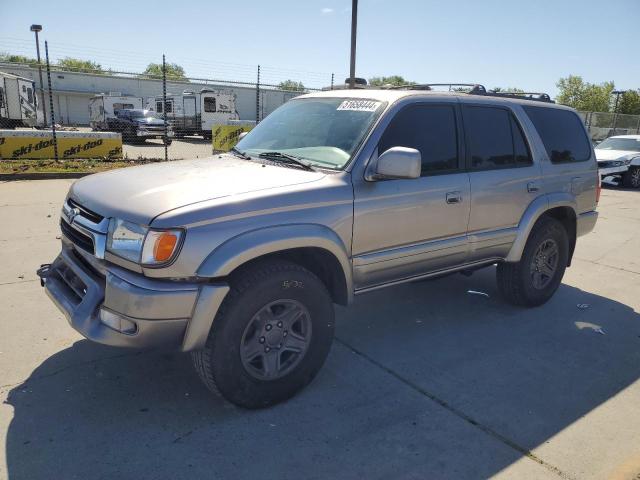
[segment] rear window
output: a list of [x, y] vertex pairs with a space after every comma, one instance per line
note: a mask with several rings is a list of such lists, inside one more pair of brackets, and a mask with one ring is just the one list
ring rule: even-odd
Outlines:
[[585, 161], [591, 157], [591, 146], [580, 119], [574, 112], [552, 108], [532, 106], [523, 106], [524, 109], [536, 128], [544, 144], [545, 148], [552, 163], [565, 163]]
[[510, 112], [501, 108], [489, 107], [467, 106], [462, 108], [465, 126], [468, 154], [471, 162], [469, 167], [473, 170], [487, 170], [531, 165], [532, 163], [527, 146], [521, 131]]

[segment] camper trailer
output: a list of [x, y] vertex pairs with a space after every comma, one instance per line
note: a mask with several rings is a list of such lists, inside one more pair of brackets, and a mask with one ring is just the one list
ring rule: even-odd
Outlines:
[[37, 102], [35, 84], [33, 80], [3, 72], [0, 72], [0, 128], [33, 127], [37, 126]]
[[119, 92], [111, 92], [109, 93], [96, 95], [90, 98], [89, 101], [90, 127], [95, 131], [104, 130], [109, 130], [108, 119], [116, 119], [116, 111], [124, 109], [143, 109], [143, 99], [140, 97], [136, 97], [128, 95], [123, 95]]
[[148, 99], [147, 109], [154, 111], [159, 114], [165, 114], [168, 121], [173, 127], [176, 137], [182, 137], [186, 135], [201, 135], [207, 139], [211, 139], [213, 126], [223, 124], [240, 119], [236, 110], [236, 94], [229, 90], [218, 90], [202, 89], [198, 93], [186, 90], [181, 94], [167, 94], [166, 99], [166, 108], [163, 108], [163, 96], [158, 96]]

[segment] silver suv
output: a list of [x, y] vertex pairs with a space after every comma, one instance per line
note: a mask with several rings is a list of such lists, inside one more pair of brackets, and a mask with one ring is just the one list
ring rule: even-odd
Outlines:
[[479, 86], [468, 93], [436, 93], [425, 86], [415, 90], [340, 90], [303, 95], [281, 106], [238, 143], [233, 151], [203, 159], [156, 164], [92, 175], [74, 183], [61, 212], [62, 251], [53, 263], [38, 270], [46, 291], [74, 328], [90, 340], [109, 345], [135, 348], [165, 346], [192, 354], [193, 362], [205, 385], [237, 405], [254, 409], [286, 400], [310, 382], [325, 361], [334, 333], [334, 304], [349, 305], [355, 296], [392, 285], [497, 264], [497, 284], [507, 302], [534, 307], [547, 301], [555, 292], [572, 257], [577, 237], [595, 228], [599, 181], [595, 156], [584, 126], [574, 110], [551, 103], [548, 98], [526, 99], [487, 92]]

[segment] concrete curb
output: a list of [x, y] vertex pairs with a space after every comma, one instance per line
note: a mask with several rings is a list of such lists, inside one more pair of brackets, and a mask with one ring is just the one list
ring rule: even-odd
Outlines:
[[0, 174], [0, 182], [24, 180], [40, 180], [63, 179], [78, 179], [96, 172], [77, 172], [67, 173], [45, 172], [40, 173], [27, 173], [5, 174]]

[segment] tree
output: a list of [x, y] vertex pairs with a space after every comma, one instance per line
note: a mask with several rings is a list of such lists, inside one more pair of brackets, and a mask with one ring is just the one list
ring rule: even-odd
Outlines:
[[305, 88], [302, 82], [297, 82], [293, 80], [288, 79], [278, 84], [278, 88], [281, 90], [297, 91], [301, 92], [305, 91]]
[[496, 87], [492, 89], [493, 92], [500, 93], [524, 93], [524, 90], [514, 87], [510, 87], [504, 88], [500, 87]]
[[93, 73], [103, 73], [104, 71], [99, 63], [88, 60], [84, 60], [70, 57], [66, 57], [57, 61], [57, 66], [63, 69], [71, 71]]
[[600, 112], [611, 112], [611, 94], [615, 87], [614, 82], [605, 82], [601, 84], [593, 84], [583, 81], [582, 77], [571, 75], [565, 78], [561, 78], [556, 84], [559, 90], [559, 95], [555, 98], [558, 103], [570, 106], [578, 110]]
[[394, 86], [415, 85], [417, 82], [409, 81], [405, 80], [402, 76], [396, 75], [381, 77], [373, 77], [368, 80], [369, 85], [374, 86], [384, 86], [389, 85]]
[[7, 52], [0, 52], [0, 62], [11, 63], [16, 63], [32, 65], [37, 65], [37, 59], [31, 58], [21, 55], [11, 54]]
[[[168, 63], [170, 64], [166, 64], [166, 75], [167, 79], [178, 80], [186, 80], [185, 72], [184, 68], [177, 64], [173, 63]], [[145, 70], [143, 75], [150, 76], [158, 78], [162, 78], [163, 73], [162, 70], [162, 64], [154, 63], [150, 63]]]
[[617, 113], [627, 114], [640, 115], [640, 89], [638, 90], [629, 90], [620, 96], [618, 106]]

